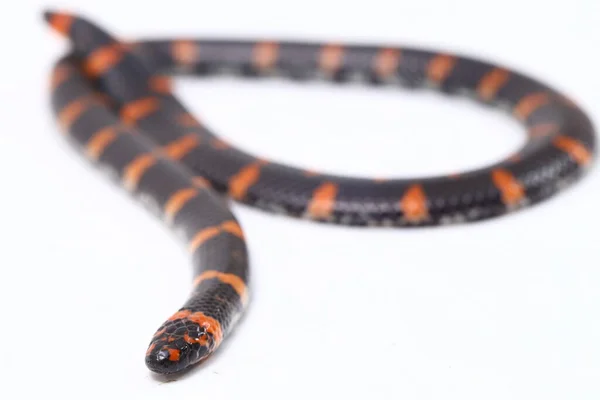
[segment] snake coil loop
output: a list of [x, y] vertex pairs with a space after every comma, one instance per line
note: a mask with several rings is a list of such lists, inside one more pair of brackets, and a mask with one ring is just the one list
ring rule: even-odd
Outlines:
[[[72, 50], [58, 61], [53, 69], [51, 87], [52, 108], [62, 129], [89, 160], [107, 169], [125, 189], [146, 202], [167, 224], [182, 233], [192, 257], [195, 277], [192, 290], [184, 305], [160, 326], [147, 349], [146, 366], [155, 373], [168, 374], [182, 371], [211, 355], [234, 327], [249, 301], [249, 270], [248, 253], [243, 231], [225, 201], [225, 197], [273, 212], [324, 222], [358, 226], [390, 226], [413, 227], [484, 220], [543, 201], [582, 176], [591, 163], [596, 151], [594, 128], [583, 110], [560, 93], [510, 69], [461, 56], [418, 49], [321, 43], [184, 39], [122, 42], [88, 20], [71, 14], [48, 11], [44, 17], [52, 28], [70, 39]], [[255, 157], [224, 141], [196, 119], [171, 93], [169, 74], [209, 75], [225, 71], [248, 77], [281, 75], [295, 80], [324, 79], [339, 83], [359, 79], [368, 84], [434, 88], [440, 92], [466, 94], [483, 104], [506, 106], [527, 131], [528, 141], [516, 154], [485, 168], [454, 175], [417, 179], [362, 179], [302, 170]]]

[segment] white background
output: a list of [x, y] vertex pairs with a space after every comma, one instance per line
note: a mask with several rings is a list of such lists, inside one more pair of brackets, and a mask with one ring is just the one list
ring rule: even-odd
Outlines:
[[[42, 7], [49, 6], [80, 12], [121, 37], [211, 36], [285, 38], [421, 45], [491, 59], [541, 78], [575, 98], [597, 122], [600, 117], [600, 64], [596, 58], [600, 42], [600, 6], [596, 0], [546, 1], [328, 1], [65, 1], [52, 3], [21, 0], [4, 7], [0, 36], [2, 43], [0, 130], [0, 166], [2, 191], [0, 325], [2, 397], [8, 399], [55, 398], [97, 399], [112, 395], [149, 399], [305, 399], [309, 398], [412, 399], [598, 399], [600, 393], [599, 169], [558, 197], [526, 211], [479, 224], [421, 230], [358, 230], [287, 219], [233, 204], [247, 236], [252, 259], [253, 301], [245, 319], [210, 362], [173, 382], [155, 378], [144, 366], [144, 352], [155, 329], [184, 302], [191, 284], [191, 268], [183, 244], [137, 203], [88, 165], [61, 137], [48, 106], [48, 74], [53, 63], [67, 48], [66, 42], [49, 30], [41, 20]], [[525, 141], [521, 128], [508, 117], [459, 99], [449, 100], [432, 94], [280, 82], [256, 83], [224, 79], [202, 80], [178, 79], [177, 92], [192, 110], [225, 138], [257, 154], [294, 165], [363, 176], [404, 176], [441, 173], [482, 166], [509, 154]]]

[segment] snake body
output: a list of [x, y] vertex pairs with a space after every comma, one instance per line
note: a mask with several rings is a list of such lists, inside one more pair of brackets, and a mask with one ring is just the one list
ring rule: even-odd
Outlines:
[[[91, 161], [107, 170], [124, 188], [140, 199], [183, 237], [192, 256], [194, 275], [193, 288], [184, 305], [161, 325], [152, 338], [145, 357], [147, 368], [162, 375], [181, 372], [210, 356], [233, 329], [249, 301], [249, 269], [248, 252], [243, 231], [226, 202], [228, 198], [269, 211], [320, 222], [359, 226], [390, 226], [415, 227], [482, 220], [511, 212], [547, 199], [582, 176], [592, 163], [596, 150], [594, 127], [582, 109], [560, 92], [508, 68], [463, 56], [405, 47], [383, 47], [334, 43], [185, 39], [121, 41], [87, 19], [67, 13], [47, 11], [44, 18], [54, 30], [69, 38], [72, 49], [54, 65], [51, 82], [51, 108], [67, 138]], [[294, 80], [323, 79], [337, 83], [360, 80], [366, 84], [405, 87], [429, 87], [446, 94], [466, 94], [483, 104], [506, 108], [526, 129], [528, 141], [516, 154], [487, 167], [452, 175], [413, 179], [370, 179], [331, 175], [291, 167], [254, 156], [225, 141], [195, 118], [172, 94], [169, 75], [184, 74], [203, 76], [227, 72], [246, 77], [284, 76]]]

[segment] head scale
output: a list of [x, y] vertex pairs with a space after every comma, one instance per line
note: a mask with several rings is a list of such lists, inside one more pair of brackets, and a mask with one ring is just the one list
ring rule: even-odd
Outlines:
[[164, 374], [178, 373], [205, 359], [214, 352], [220, 343], [221, 337], [220, 323], [200, 312], [193, 313], [189, 310], [180, 310], [165, 322], [159, 329], [154, 336], [147, 351], [145, 360], [148, 368], [155, 373]]

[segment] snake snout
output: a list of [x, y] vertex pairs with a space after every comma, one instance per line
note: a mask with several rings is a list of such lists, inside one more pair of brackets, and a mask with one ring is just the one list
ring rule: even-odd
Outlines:
[[164, 375], [181, 372], [187, 369], [198, 361], [199, 353], [197, 346], [184, 343], [179, 340], [169, 342], [155, 342], [151, 344], [146, 354], [145, 363], [150, 370], [156, 373]]
[[157, 350], [151, 350], [146, 356], [145, 362], [148, 368], [155, 373], [164, 374], [176, 373], [183, 370], [188, 367], [189, 363], [185, 354], [186, 353], [185, 349], [180, 349], [173, 347], [164, 347]]

